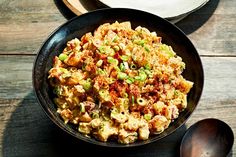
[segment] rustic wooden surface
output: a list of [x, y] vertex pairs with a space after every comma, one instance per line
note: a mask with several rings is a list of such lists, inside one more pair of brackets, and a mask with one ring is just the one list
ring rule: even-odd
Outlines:
[[[26, 0], [0, 0], [0, 105], [0, 156], [7, 157], [11, 157], [20, 156], [24, 157], [45, 156], [68, 156], [73, 153], [78, 156], [85, 155], [90, 156], [95, 153], [98, 156], [121, 156], [134, 157], [141, 156], [178, 157], [180, 141], [187, 128], [199, 120], [206, 118], [217, 118], [222, 120], [231, 126], [235, 134], [236, 131], [236, 58], [236, 0], [212, 0], [201, 9], [193, 13], [178, 23], [176, 25], [186, 33], [196, 47], [202, 59], [205, 75], [205, 82], [202, 97], [196, 110], [184, 126], [179, 129], [174, 133], [161, 141], [137, 148], [125, 149], [114, 149], [95, 146], [79, 141], [63, 132], [49, 120], [37, 102], [33, 92], [31, 75], [35, 55], [43, 42], [50, 33], [60, 25], [75, 15], [66, 8], [61, 0], [42, 0], [38, 1]], [[234, 145], [232, 150], [230, 156], [236, 156], [236, 145]]]

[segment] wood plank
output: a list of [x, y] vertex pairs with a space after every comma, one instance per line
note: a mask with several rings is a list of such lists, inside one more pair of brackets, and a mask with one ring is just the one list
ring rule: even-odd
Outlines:
[[49, 0], [36, 1], [33, 3], [29, 0], [23, 0], [19, 1], [15, 0], [9, 1], [5, 1], [1, 0], [0, 3], [0, 46], [0, 54], [36, 54], [38, 50], [42, 43], [50, 33], [67, 20], [62, 16], [54, 1]]
[[[0, 0], [0, 7], [0, 54], [36, 54], [42, 43], [50, 33], [66, 21], [66, 19], [62, 15], [54, 1], [43, 0], [32, 3], [28, 0], [16, 1], [18, 0], [8, 1]], [[236, 16], [234, 8], [236, 1], [232, 0], [226, 0], [222, 1], [211, 1], [205, 6], [199, 10], [191, 14], [186, 18], [178, 23], [177, 26], [181, 28], [185, 32], [195, 45], [201, 55], [235, 56], [236, 42]]]
[[200, 55], [227, 56], [236, 56], [236, 51], [235, 53], [236, 45], [236, 16], [235, 11], [236, 1], [232, 0], [226, 0], [222, 1], [217, 0], [213, 1], [209, 1], [204, 7], [193, 13], [178, 23], [177, 24], [178, 27], [185, 32], [196, 47], [200, 54]]
[[[236, 57], [201, 57], [205, 74], [205, 81], [203, 94], [201, 99], [206, 99], [207, 101], [216, 99], [219, 100], [234, 99], [236, 95], [236, 84], [234, 83], [236, 76], [236, 71], [232, 68], [236, 66]], [[31, 72], [35, 56], [31, 56], [7, 55], [1, 55], [0, 60], [0, 66], [1, 64], [0, 73], [0, 92], [1, 98], [7, 99], [18, 98], [22, 98], [25, 96], [23, 93], [28, 90], [32, 88], [31, 76]], [[13, 90], [15, 91], [13, 94], [9, 95]]]
[[[65, 152], [78, 153], [78, 148], [81, 154], [87, 153], [86, 154], [91, 155], [89, 151], [91, 149], [99, 156], [106, 154], [109, 156], [133, 156], [129, 153], [135, 152], [139, 156], [157, 156], [176, 157], [178, 153], [180, 141], [186, 129], [199, 120], [206, 118], [218, 118], [226, 122], [232, 127], [234, 132], [236, 132], [236, 116], [234, 113], [236, 110], [236, 83], [235, 85], [236, 72], [232, 67], [236, 67], [236, 57], [202, 57], [202, 60], [205, 72], [205, 85], [201, 100], [196, 110], [184, 126], [180, 128], [177, 132], [158, 142], [136, 149], [133, 148], [120, 151], [120, 149], [108, 149], [91, 145], [77, 140], [65, 134], [49, 120], [37, 102], [33, 92], [31, 80], [31, 72], [34, 59], [35, 56], [27, 56], [11, 55], [9, 56], [1, 55], [0, 60], [1, 67], [0, 72], [0, 144], [0, 153], [4, 156], [59, 156], [66, 155]], [[234, 144], [233, 153], [235, 154], [236, 150], [236, 146]]]

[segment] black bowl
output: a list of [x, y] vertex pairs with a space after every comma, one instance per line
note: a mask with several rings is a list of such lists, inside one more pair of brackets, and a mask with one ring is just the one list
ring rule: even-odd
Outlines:
[[[99, 145], [113, 147], [123, 147], [138, 146], [156, 141], [174, 132], [178, 128], [185, 123], [196, 107], [200, 98], [202, 92], [204, 79], [203, 76], [203, 70], [200, 58], [195, 48], [191, 42], [181, 30], [164, 19], [152, 14], [138, 10], [117, 8], [113, 8], [111, 9], [104, 9], [90, 12], [74, 18], [70, 20], [61, 26], [51, 34], [42, 46], [36, 57], [33, 70], [33, 85], [38, 101], [46, 113], [52, 121], [66, 132], [79, 139], [87, 142]], [[134, 143], [126, 145], [112, 141], [108, 142], [101, 142], [92, 138], [88, 138], [78, 132], [74, 126], [69, 124], [65, 124], [56, 111], [56, 105], [52, 102], [53, 96], [47, 79], [49, 70], [52, 66], [52, 61], [53, 57], [61, 52], [66, 45], [66, 42], [76, 37], [79, 38], [86, 33], [93, 31], [100, 25], [107, 22], [112, 23], [116, 21], [120, 22], [125, 21], [130, 21], [133, 28], [140, 26], [147, 27], [150, 31], [154, 31], [163, 38], [162, 42], [171, 46], [177, 54], [182, 57], [183, 60], [186, 64], [186, 68], [183, 73], [184, 77], [195, 83], [188, 96], [188, 105], [184, 112], [181, 112], [178, 119], [173, 122], [161, 135], [151, 136], [147, 141], [138, 141]]]

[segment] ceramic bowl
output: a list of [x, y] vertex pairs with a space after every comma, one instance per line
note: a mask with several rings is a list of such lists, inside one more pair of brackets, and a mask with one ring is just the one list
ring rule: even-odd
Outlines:
[[[204, 79], [202, 63], [198, 54], [193, 44], [183, 32], [175, 26], [164, 19], [152, 14], [142, 11], [130, 9], [114, 8], [104, 9], [91, 12], [82, 15], [74, 18], [68, 21], [54, 31], [45, 41], [38, 53], [35, 60], [33, 70], [33, 76], [32, 76], [35, 93], [39, 103], [50, 119], [57, 125], [66, 132], [79, 139], [87, 142], [99, 145], [111, 147], [129, 147], [142, 145], [159, 140], [176, 131], [177, 128], [184, 124], [196, 108], [202, 92]], [[174, 121], [164, 132], [158, 135], [152, 136], [147, 141], [139, 141], [126, 145], [112, 141], [108, 142], [101, 142], [94, 139], [86, 137], [78, 132], [74, 125], [65, 124], [56, 111], [57, 110], [56, 106], [53, 102], [53, 95], [48, 82], [48, 72], [51, 67], [52, 69], [52, 63], [53, 57], [59, 54], [63, 49], [68, 41], [76, 37], [79, 38], [86, 33], [93, 31], [100, 25], [107, 22], [112, 23], [116, 21], [120, 22], [125, 21], [130, 21], [133, 28], [140, 26], [146, 27], [151, 31], [155, 31], [158, 35], [162, 37], [162, 42], [171, 46], [177, 54], [182, 57], [183, 60], [186, 64], [186, 68], [183, 73], [183, 77], [195, 83], [187, 97], [188, 105], [184, 111], [180, 113], [179, 118]]]

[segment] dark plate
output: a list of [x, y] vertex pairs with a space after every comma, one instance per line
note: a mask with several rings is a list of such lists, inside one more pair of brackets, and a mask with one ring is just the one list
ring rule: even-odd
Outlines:
[[[88, 142], [99, 145], [113, 147], [126, 147], [142, 145], [156, 141], [174, 132], [178, 128], [185, 123], [196, 107], [200, 98], [202, 92], [204, 79], [203, 76], [203, 70], [200, 58], [195, 48], [191, 42], [182, 31], [167, 21], [155, 15], [145, 12], [137, 10], [117, 8], [113, 8], [111, 9], [107, 9], [99, 10], [84, 14], [78, 17], [72, 19], [61, 26], [48, 37], [42, 46], [36, 57], [33, 69], [33, 76], [32, 76], [34, 88], [38, 101], [52, 121], [65, 131], [70, 134], [79, 139]], [[144, 141], [138, 141], [134, 143], [126, 145], [120, 144], [116, 142], [100, 142], [92, 138], [88, 138], [82, 135], [71, 125], [65, 125], [63, 121], [56, 112], [56, 107], [52, 100], [52, 96], [47, 79], [49, 70], [52, 66], [52, 60], [54, 56], [60, 54], [66, 45], [66, 42], [76, 37], [79, 38], [86, 33], [93, 31], [100, 25], [107, 22], [112, 23], [116, 21], [120, 22], [125, 21], [130, 21], [134, 29], [139, 25], [147, 28], [151, 31], [154, 31], [163, 38], [163, 43], [171, 45], [175, 52], [180, 56], [186, 64], [186, 68], [183, 74], [185, 78], [195, 83], [188, 96], [188, 106], [185, 111], [180, 114], [179, 118], [172, 123], [164, 132], [159, 135], [153, 136], [148, 140]]]

